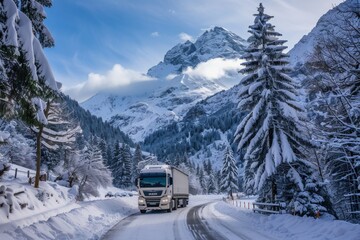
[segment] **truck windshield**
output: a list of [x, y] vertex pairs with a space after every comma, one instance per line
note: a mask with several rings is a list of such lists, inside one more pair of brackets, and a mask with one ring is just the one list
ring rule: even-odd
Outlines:
[[140, 174], [140, 187], [142, 188], [161, 187], [166, 187], [166, 175], [164, 174]]

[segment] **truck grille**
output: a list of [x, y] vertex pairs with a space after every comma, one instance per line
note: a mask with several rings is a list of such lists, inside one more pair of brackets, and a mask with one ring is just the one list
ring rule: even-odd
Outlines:
[[161, 190], [151, 190], [147, 191], [143, 191], [145, 196], [161, 196], [163, 191]]
[[160, 201], [160, 199], [156, 199], [158, 200], [146, 200], [147, 207], [159, 207]]

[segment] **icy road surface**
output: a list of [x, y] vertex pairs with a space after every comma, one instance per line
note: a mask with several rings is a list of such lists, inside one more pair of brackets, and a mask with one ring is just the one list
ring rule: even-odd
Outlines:
[[348, 223], [343, 221], [335, 221], [326, 217], [322, 219], [316, 219], [309, 217], [298, 217], [287, 214], [281, 215], [271, 215], [253, 214], [251, 207], [251, 203], [255, 199], [241, 199], [237, 202], [227, 202], [222, 201], [221, 196], [190, 196], [189, 205], [185, 208], [179, 208], [171, 213], [163, 212], [149, 211], [145, 214], [137, 213], [125, 218], [106, 233], [101, 239], [116, 239], [142, 240], [146, 239], [167, 240], [173, 239], [178, 240], [261, 240], [305, 240], [309, 239], [316, 240], [359, 240], [360, 232], [360, 225]]
[[122, 220], [103, 236], [103, 240], [120, 239], [128, 239], [141, 240], [148, 239], [167, 240], [172, 239], [179, 240], [202, 239], [206, 240], [229, 239], [271, 239], [263, 235], [251, 234], [257, 238], [248, 237], [237, 230], [238, 226], [234, 226], [233, 230], [227, 226], [229, 219], [232, 220], [228, 216], [223, 218], [221, 213], [215, 210], [214, 205], [221, 200], [220, 196], [215, 196], [204, 199], [195, 196], [190, 198], [189, 205], [185, 208], [179, 208], [171, 213], [156, 211], [149, 211], [145, 214], [137, 213], [130, 216]]
[[194, 196], [190, 198], [188, 207], [180, 208], [171, 212], [149, 211], [145, 214], [137, 213], [128, 217], [121, 221], [101, 238], [105, 240], [116, 239], [128, 239], [135, 240], [137, 239], [142, 240], [146, 239], [169, 240], [173, 239], [178, 240], [189, 239], [194, 239], [187, 225], [187, 216], [190, 209], [195, 206], [215, 201], [216, 202], [221, 200], [220, 196], [209, 197], [205, 199], [201, 197]]

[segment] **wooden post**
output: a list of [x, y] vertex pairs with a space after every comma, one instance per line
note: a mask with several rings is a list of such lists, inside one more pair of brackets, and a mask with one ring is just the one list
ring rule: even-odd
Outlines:
[[15, 180], [17, 177], [17, 170], [19, 169], [15, 168]]

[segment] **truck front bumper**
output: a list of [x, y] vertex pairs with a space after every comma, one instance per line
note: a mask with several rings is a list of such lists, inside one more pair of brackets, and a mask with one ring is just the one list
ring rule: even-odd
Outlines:
[[138, 204], [139, 210], [166, 210], [170, 208], [171, 206], [171, 201], [168, 197], [164, 197], [160, 199], [159, 198], [155, 199], [157, 198], [146, 199], [140, 196], [138, 200]]

